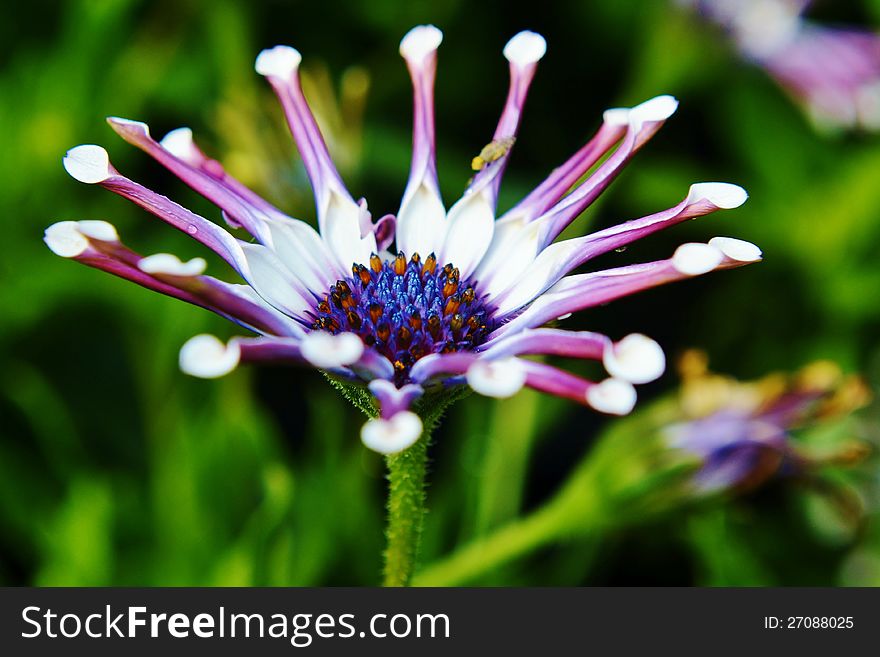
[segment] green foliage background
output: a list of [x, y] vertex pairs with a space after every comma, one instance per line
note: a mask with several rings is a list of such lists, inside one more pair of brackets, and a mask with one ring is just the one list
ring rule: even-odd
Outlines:
[[[412, 25], [430, 21], [444, 29], [437, 90], [439, 165], [445, 199], [454, 199], [468, 179], [470, 159], [490, 137], [508, 84], [500, 47], [520, 28], [538, 30], [549, 39], [500, 201], [507, 207], [589, 138], [604, 109], [672, 92], [682, 108], [595, 207], [576, 223], [577, 232], [647, 214], [679, 202], [692, 181], [727, 180], [744, 185], [752, 195], [745, 207], [684, 225], [601, 259], [597, 266], [667, 257], [678, 243], [726, 235], [752, 240], [764, 249], [765, 263], [649, 292], [585, 314], [571, 324], [619, 336], [638, 331], [654, 336], [673, 355], [690, 346], [707, 350], [714, 369], [747, 379], [826, 357], [880, 382], [880, 140], [869, 135], [820, 135], [763, 72], [739, 61], [720, 35], [665, 2], [592, 1], [543, 3], [518, 11], [501, 2], [310, 2], [207, 0], [36, 0], [0, 25], [0, 215], [3, 221], [0, 304], [0, 585], [332, 585], [377, 583], [381, 566], [384, 478], [381, 458], [360, 446], [361, 416], [313, 371], [244, 368], [216, 382], [187, 378], [176, 368], [179, 345], [196, 333], [235, 334], [222, 319], [53, 256], [40, 241], [44, 227], [59, 219], [107, 219], [138, 251], [206, 255], [195, 245], [119, 198], [67, 178], [59, 162], [67, 147], [101, 142], [124, 173], [212, 218], [218, 212], [110, 132], [102, 118], [115, 115], [147, 121], [157, 136], [182, 124], [244, 180], [302, 219], [313, 220], [310, 191], [268, 86], [252, 70], [260, 48], [288, 42], [304, 53], [310, 93], [328, 129], [328, 141], [355, 196], [366, 195], [375, 217], [397, 209], [409, 166], [410, 86], [396, 43]], [[880, 534], [875, 517], [876, 463], [863, 472], [865, 515], [856, 525], [842, 526], [820, 511], [809, 491], [779, 483], [745, 497], [678, 506], [659, 514], [642, 508], [624, 522], [574, 528], [562, 539], [473, 579], [471, 583], [514, 585], [637, 584], [763, 585], [880, 584]], [[605, 461], [625, 464], [640, 439], [639, 419], [615, 423], [567, 402], [525, 392], [501, 402], [471, 397], [451, 409], [432, 446], [430, 506], [422, 560], [426, 564], [540, 506], [594, 450], [599, 436], [625, 435]], [[825, 3], [816, 9], [820, 17], [870, 25], [880, 22], [880, 2]], [[677, 385], [672, 371], [644, 391], [646, 413]], [[877, 408], [869, 408], [848, 430], [877, 438]]]

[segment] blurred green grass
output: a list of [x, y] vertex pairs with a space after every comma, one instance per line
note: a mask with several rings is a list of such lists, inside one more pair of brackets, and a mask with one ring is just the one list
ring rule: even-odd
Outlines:
[[[439, 164], [445, 199], [455, 198], [469, 176], [468, 162], [490, 136], [507, 85], [501, 46], [518, 29], [536, 29], [548, 38], [549, 50], [536, 79], [503, 191], [502, 207], [513, 202], [592, 134], [603, 109], [667, 92], [679, 96], [682, 108], [578, 226], [604, 226], [671, 206], [695, 180], [729, 180], [746, 186], [752, 198], [743, 208], [682, 226], [604, 258], [605, 265], [667, 256], [678, 243], [724, 234], [756, 241], [766, 253], [762, 265], [646, 293], [574, 319], [572, 325], [620, 336], [637, 330], [657, 337], [671, 355], [693, 345], [707, 350], [716, 370], [748, 378], [822, 357], [880, 382], [880, 184], [880, 140], [868, 135], [820, 136], [762, 72], [738, 61], [717, 35], [661, 2], [564, 2], [517, 14], [498, 2], [397, 3], [74, 0], [22, 5], [15, 29], [7, 22], [0, 85], [0, 205], [4, 222], [0, 281], [0, 585], [301, 585], [376, 584], [380, 567], [384, 481], [380, 457], [363, 449], [357, 437], [361, 418], [315, 373], [269, 368], [239, 371], [220, 381], [192, 380], [176, 369], [178, 346], [197, 332], [233, 335], [234, 328], [204, 312], [55, 257], [41, 243], [42, 230], [55, 220], [109, 219], [139, 251], [204, 255], [197, 247], [123, 201], [68, 179], [59, 162], [66, 149], [79, 143], [103, 143], [126, 174], [213, 218], [217, 212], [113, 135], [102, 120], [110, 114], [148, 121], [157, 135], [184, 124], [237, 174], [297, 216], [313, 219], [309, 188], [270, 92], [252, 70], [253, 57], [262, 47], [291, 42], [303, 52], [313, 95], [321, 102], [331, 144], [354, 194], [367, 196], [375, 216], [396, 210], [409, 165], [410, 88], [396, 45], [409, 26], [432, 21], [445, 30], [437, 90]], [[573, 540], [496, 571], [480, 584], [880, 584], [880, 532], [872, 515], [856, 536], [833, 534], [804, 492], [777, 485], [745, 499], [699, 507], [609, 536]], [[434, 439], [425, 562], [532, 509], [557, 488], [608, 423], [583, 408], [530, 392], [502, 402], [471, 398], [456, 405]], [[847, 20], [880, 18], [876, 3], [854, 3]], [[645, 393], [657, 397], [676, 385], [672, 372]], [[876, 438], [877, 410], [872, 409], [862, 429]]]

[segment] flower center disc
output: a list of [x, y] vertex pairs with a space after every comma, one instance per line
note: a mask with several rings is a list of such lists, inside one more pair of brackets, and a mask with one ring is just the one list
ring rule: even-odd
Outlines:
[[493, 328], [490, 309], [477, 295], [469, 281], [460, 281], [460, 271], [450, 263], [439, 269], [434, 253], [423, 261], [416, 252], [409, 261], [401, 251], [393, 260], [384, 262], [374, 253], [368, 265], [356, 264], [352, 266], [352, 276], [333, 285], [315, 309], [313, 328], [334, 333], [351, 332], [360, 336], [364, 343], [389, 359], [394, 364], [396, 383], [405, 383], [411, 365], [428, 354], [472, 350], [484, 341]]

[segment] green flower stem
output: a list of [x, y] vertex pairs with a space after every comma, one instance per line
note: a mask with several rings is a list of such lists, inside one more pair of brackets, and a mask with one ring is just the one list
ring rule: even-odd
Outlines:
[[426, 509], [425, 504], [426, 498], [425, 487], [427, 452], [429, 437], [425, 432], [415, 444], [403, 452], [387, 456], [386, 461], [388, 472], [389, 489], [387, 507], [388, 513], [386, 531], [387, 546], [384, 555], [384, 586], [408, 586], [415, 567]]
[[551, 504], [524, 518], [513, 522], [485, 537], [480, 538], [446, 558], [435, 563], [418, 574], [413, 580], [414, 586], [455, 586], [464, 584], [516, 558], [527, 554], [558, 539], [565, 531], [569, 523], [568, 509], [564, 505]]
[[418, 441], [405, 451], [386, 457], [389, 486], [387, 509], [386, 539], [387, 545], [385, 552], [384, 586], [409, 586], [416, 565], [424, 518], [426, 511], [426, 496], [425, 489], [427, 462], [427, 451], [433, 431], [447, 408], [456, 401], [471, 393], [467, 385], [428, 394], [417, 402], [415, 410], [423, 420], [423, 432]]

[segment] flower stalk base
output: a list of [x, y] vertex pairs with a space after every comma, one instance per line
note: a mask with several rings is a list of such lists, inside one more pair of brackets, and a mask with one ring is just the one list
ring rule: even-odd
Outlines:
[[407, 586], [415, 568], [426, 509], [425, 505], [426, 497], [425, 487], [427, 456], [427, 449], [430, 438], [426, 431], [408, 450], [386, 457], [389, 487], [388, 491], [386, 536], [387, 544], [384, 554], [384, 570], [383, 585], [391, 587]]

